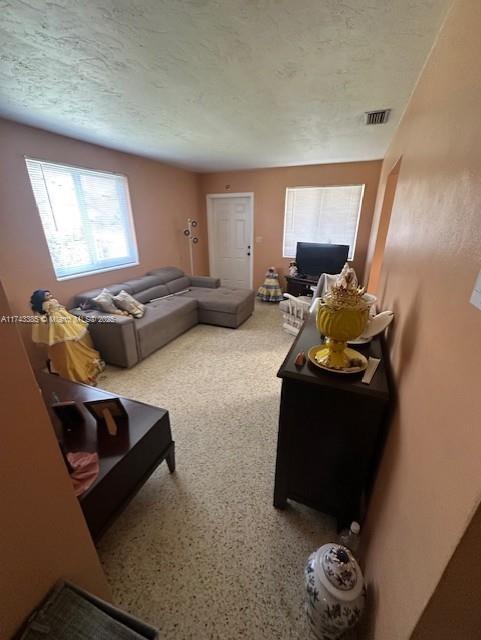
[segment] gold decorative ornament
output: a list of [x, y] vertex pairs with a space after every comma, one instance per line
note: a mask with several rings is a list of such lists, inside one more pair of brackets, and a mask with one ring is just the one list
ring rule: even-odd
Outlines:
[[366, 358], [360, 353], [352, 349], [347, 349], [347, 342], [360, 336], [365, 329], [369, 318], [369, 309], [376, 300], [374, 296], [365, 293], [365, 288], [359, 286], [354, 270], [346, 262], [337, 281], [332, 288], [320, 301], [316, 319], [317, 328], [322, 335], [326, 336], [326, 343], [316, 351], [314, 357], [317, 364], [324, 368], [340, 372], [354, 372], [361, 371], [366, 368], [367, 364]]
[[327, 349], [325, 344], [320, 345], [315, 345], [308, 350], [307, 356], [309, 361], [321, 369], [329, 371], [334, 371], [341, 374], [352, 374], [364, 371], [368, 365], [368, 359], [361, 353], [353, 349], [348, 347], [345, 349], [345, 353], [348, 358], [350, 363], [349, 367], [341, 369], [334, 369], [317, 360], [318, 353], [322, 361]]

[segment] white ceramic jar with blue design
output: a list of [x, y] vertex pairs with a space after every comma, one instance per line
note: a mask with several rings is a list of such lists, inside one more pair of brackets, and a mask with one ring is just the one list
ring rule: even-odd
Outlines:
[[305, 570], [305, 583], [308, 596], [306, 610], [315, 636], [320, 640], [336, 640], [358, 623], [365, 604], [366, 592], [364, 581], [360, 567], [349, 549], [338, 544], [330, 543], [321, 547], [309, 557]]

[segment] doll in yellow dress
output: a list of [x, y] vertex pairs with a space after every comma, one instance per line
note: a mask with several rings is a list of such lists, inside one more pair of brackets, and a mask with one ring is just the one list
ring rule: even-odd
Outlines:
[[80, 318], [68, 312], [52, 295], [49, 290], [37, 290], [31, 295], [30, 303], [33, 311], [40, 315], [39, 322], [32, 325], [32, 338], [34, 342], [48, 345], [48, 356], [56, 373], [67, 379], [92, 385], [96, 385], [96, 378], [105, 367], [105, 363], [101, 359], [100, 354], [94, 349], [92, 341], [88, 331], [87, 323]]

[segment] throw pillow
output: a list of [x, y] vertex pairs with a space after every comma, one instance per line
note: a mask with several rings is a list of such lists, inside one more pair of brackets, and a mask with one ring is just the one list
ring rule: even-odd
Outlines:
[[105, 288], [96, 297], [92, 299], [93, 301], [100, 310], [104, 312], [114, 314], [118, 314], [118, 309], [114, 303], [113, 297], [111, 293]]
[[120, 293], [113, 297], [113, 301], [118, 308], [128, 312], [130, 314], [136, 318], [142, 318], [144, 314], [145, 310], [145, 306], [139, 302], [125, 290], [121, 290]]

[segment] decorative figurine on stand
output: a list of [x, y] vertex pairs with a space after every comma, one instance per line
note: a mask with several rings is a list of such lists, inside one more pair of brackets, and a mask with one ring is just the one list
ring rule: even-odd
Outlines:
[[298, 274], [298, 269], [297, 264], [294, 260], [289, 263], [288, 274], [291, 277], [296, 277]]
[[88, 331], [88, 325], [84, 320], [68, 312], [52, 295], [50, 291], [41, 289], [33, 292], [30, 301], [32, 310], [39, 315], [38, 322], [32, 325], [32, 338], [35, 343], [43, 344], [48, 346], [48, 356], [54, 369], [62, 377], [74, 381], [94, 385], [98, 376], [105, 367], [98, 351], [94, 349], [92, 341]]
[[268, 271], [267, 271], [263, 285], [259, 287], [257, 295], [262, 301], [269, 302], [279, 302], [283, 300], [283, 295], [280, 287], [278, 274], [275, 269], [275, 267], [269, 267]]

